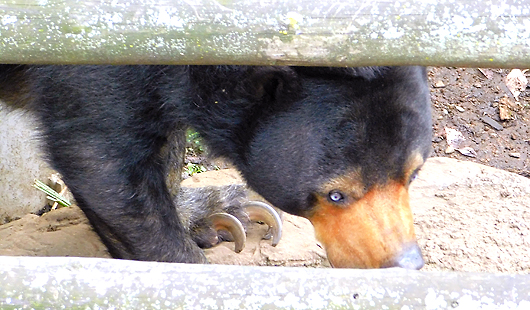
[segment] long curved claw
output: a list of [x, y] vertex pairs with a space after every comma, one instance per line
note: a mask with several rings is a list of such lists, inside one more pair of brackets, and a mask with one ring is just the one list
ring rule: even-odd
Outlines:
[[235, 252], [238, 253], [242, 251], [245, 245], [246, 241], [246, 234], [243, 226], [239, 220], [234, 216], [227, 213], [215, 213], [210, 216], [210, 220], [213, 222], [213, 227], [216, 231], [223, 230], [230, 232], [234, 240], [235, 246]]
[[247, 213], [251, 221], [255, 222], [260, 221], [265, 223], [271, 228], [272, 232], [272, 246], [276, 246], [279, 242], [281, 238], [282, 232], [282, 221], [277, 211], [272, 207], [266, 203], [259, 201], [249, 201], [243, 205], [243, 207]]

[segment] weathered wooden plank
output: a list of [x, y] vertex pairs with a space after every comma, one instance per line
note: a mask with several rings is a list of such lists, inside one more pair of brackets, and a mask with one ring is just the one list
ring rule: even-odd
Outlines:
[[238, 309], [383, 309], [388, 308], [413, 309], [530, 309], [530, 275], [511, 275], [476, 273], [439, 273], [412, 271], [396, 269], [371, 270], [225, 266], [221, 265], [190, 265], [90, 258], [65, 257], [61, 258], [0, 257], [0, 308], [5, 309]]
[[530, 67], [530, 2], [522, 0], [404, 0], [400, 1], [262, 0], [94, 0], [90, 1], [68, 0], [0, 0], [0, 63], [196, 64], [332, 65], [344, 66], [377, 65], [439, 65], [505, 67]]

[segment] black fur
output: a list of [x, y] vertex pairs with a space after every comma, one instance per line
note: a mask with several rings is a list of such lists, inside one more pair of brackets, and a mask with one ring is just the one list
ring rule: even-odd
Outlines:
[[430, 120], [428, 88], [424, 68], [414, 67], [345, 68], [211, 66], [34, 66], [26, 67], [0, 66], [0, 81], [7, 83], [13, 76], [28, 95], [23, 100], [36, 110], [42, 121], [42, 130], [50, 160], [63, 177], [81, 207], [113, 256], [130, 259], [185, 262], [205, 262], [204, 256], [191, 237], [174, 204], [165, 181], [172, 168], [179, 170], [182, 165], [184, 131], [189, 125], [198, 130], [214, 154], [232, 160], [252, 188], [282, 210], [299, 215], [307, 214], [313, 206], [315, 193], [325, 181], [361, 166], [366, 186], [402, 177], [405, 162], [412, 151], [418, 150], [427, 158], [430, 142]]

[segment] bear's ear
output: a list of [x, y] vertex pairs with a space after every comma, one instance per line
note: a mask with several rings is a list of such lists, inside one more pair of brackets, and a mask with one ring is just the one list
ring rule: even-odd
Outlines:
[[298, 96], [300, 94], [301, 86], [297, 73], [290, 67], [256, 67], [252, 75], [250, 88], [252, 94], [256, 99], [260, 99], [268, 102], [272, 102], [280, 100], [283, 101], [288, 98], [292, 98]]

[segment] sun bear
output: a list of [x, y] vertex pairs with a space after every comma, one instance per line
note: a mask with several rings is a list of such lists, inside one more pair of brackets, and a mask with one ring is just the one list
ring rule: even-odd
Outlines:
[[415, 238], [412, 215], [408, 200], [408, 187], [430, 153], [431, 131], [430, 99], [425, 69], [420, 67], [362, 67], [358, 68], [219, 66], [34, 66], [1, 65], [0, 70], [0, 94], [4, 100], [26, 105], [38, 115], [48, 160], [62, 175], [79, 205], [113, 256], [118, 258], [187, 263], [205, 263], [205, 258], [175, 202], [166, 182], [169, 170], [182, 168], [185, 130], [190, 126], [198, 131], [213, 154], [229, 159], [243, 175], [248, 185], [281, 210], [310, 219], [333, 267], [376, 268], [395, 266], [416, 269], [423, 267], [423, 259]]

